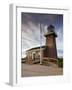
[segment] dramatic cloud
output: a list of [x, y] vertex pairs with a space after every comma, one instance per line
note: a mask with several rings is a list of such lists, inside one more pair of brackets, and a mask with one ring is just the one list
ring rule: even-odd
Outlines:
[[[21, 23], [22, 21], [21, 25], [22, 37], [22, 57], [24, 57], [26, 52], [25, 51], [31, 48], [39, 46], [42, 44], [43, 45], [45, 45], [45, 39], [44, 35], [47, 31], [47, 26], [49, 26], [51, 24], [55, 26], [55, 29], [58, 36], [56, 41], [57, 43], [57, 48], [58, 56], [62, 57], [63, 55], [63, 16], [62, 15], [58, 15], [54, 14], [55, 15], [51, 14], [40, 14], [26, 13], [22, 13], [21, 20], [22, 18]], [[41, 30], [40, 28], [41, 26]]]

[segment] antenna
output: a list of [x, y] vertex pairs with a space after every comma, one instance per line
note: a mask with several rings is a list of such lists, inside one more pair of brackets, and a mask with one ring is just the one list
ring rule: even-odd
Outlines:
[[41, 48], [42, 44], [42, 32], [41, 21], [40, 23], [40, 64], [42, 64], [42, 46]]

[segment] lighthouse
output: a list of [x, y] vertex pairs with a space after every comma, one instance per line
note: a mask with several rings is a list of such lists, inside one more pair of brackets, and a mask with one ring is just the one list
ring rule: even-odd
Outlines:
[[44, 36], [46, 37], [46, 46], [45, 55], [44, 56], [49, 58], [53, 60], [56, 60], [57, 58], [57, 54], [56, 41], [57, 35], [55, 31], [55, 27], [53, 25], [49, 25], [47, 28], [47, 32]]

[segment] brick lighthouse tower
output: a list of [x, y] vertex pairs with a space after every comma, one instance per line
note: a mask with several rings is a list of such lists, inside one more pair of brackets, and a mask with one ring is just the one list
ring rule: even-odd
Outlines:
[[44, 35], [46, 38], [46, 44], [45, 57], [51, 58], [50, 59], [50, 60], [55, 61], [57, 58], [57, 52], [56, 43], [56, 39], [57, 35], [54, 30], [55, 30], [55, 27], [53, 25], [49, 25], [47, 29], [48, 30], [46, 34]]

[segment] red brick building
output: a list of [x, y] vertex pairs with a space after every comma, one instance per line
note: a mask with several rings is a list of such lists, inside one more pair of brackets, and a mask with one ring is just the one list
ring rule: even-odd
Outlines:
[[55, 30], [55, 27], [52, 25], [51, 25], [46, 29], [48, 30], [46, 34], [44, 36], [46, 37], [46, 41], [45, 46], [38, 47], [32, 48], [26, 51], [26, 63], [32, 64], [37, 63], [44, 64], [48, 64], [48, 62], [56, 62], [57, 60], [57, 53], [56, 42], [56, 38], [57, 36], [54, 30]]

